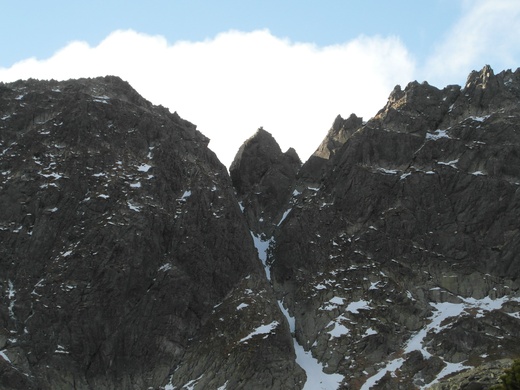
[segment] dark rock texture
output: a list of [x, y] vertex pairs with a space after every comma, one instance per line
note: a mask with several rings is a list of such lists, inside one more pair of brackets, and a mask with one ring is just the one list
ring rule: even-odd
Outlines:
[[[215, 306], [228, 300], [248, 283], [264, 293], [249, 304], [249, 310], [260, 311], [265, 315], [245, 324], [236, 319], [219, 329], [219, 336], [238, 345], [228, 360], [217, 364], [226, 368], [212, 380], [213, 388], [232, 382], [235, 388], [268, 388], [274, 383], [299, 382], [305, 380], [300, 368], [295, 365], [292, 340], [275, 300], [268, 299], [271, 293], [225, 167], [207, 147], [209, 140], [196, 130], [195, 126], [164, 108], [151, 105], [117, 77], [60, 82], [21, 81], [0, 86], [0, 389], [139, 389], [180, 386], [199, 377], [198, 368], [179, 365], [195, 357], [190, 354], [195, 344], [218, 345], [214, 328]], [[277, 322], [265, 339], [239, 343], [256, 326]], [[211, 364], [203, 359], [214, 359], [196, 351], [200, 366]], [[255, 344], [255, 353], [245, 350]]]
[[251, 230], [257, 234], [271, 232], [282, 217], [283, 209], [291, 197], [297, 173], [301, 166], [301, 162], [295, 150], [291, 148], [283, 154], [278, 144], [271, 134], [262, 128], [259, 128], [256, 133], [241, 146], [230, 167], [230, 175], [238, 197]]

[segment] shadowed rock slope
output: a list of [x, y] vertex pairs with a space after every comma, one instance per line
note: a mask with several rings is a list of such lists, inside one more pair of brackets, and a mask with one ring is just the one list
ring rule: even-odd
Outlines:
[[[0, 86], [0, 389], [136, 389], [174, 387], [197, 383], [204, 388], [217, 388], [226, 384], [231, 388], [299, 388], [306, 377], [295, 363], [291, 335], [266, 279], [226, 170], [207, 146], [209, 140], [196, 130], [195, 126], [164, 108], [151, 105], [118, 77], [65, 81], [21, 81]], [[267, 332], [254, 332], [263, 326], [271, 326]]]

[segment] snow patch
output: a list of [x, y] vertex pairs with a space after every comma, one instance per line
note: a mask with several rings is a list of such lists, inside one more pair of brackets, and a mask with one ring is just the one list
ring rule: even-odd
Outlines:
[[104, 95], [102, 96], [93, 96], [93, 100], [94, 102], [98, 102], [106, 104], [108, 104], [108, 100], [110, 100], [110, 98], [108, 96]]
[[465, 369], [472, 368], [471, 366], [466, 366], [462, 363], [452, 363], [444, 361], [446, 365], [437, 376], [436, 379], [431, 382], [426, 385], [428, 386], [423, 386], [424, 389], [428, 388], [434, 384], [439, 382], [440, 380], [449, 375], [463, 370]]
[[371, 282], [371, 284], [369, 288], [369, 290], [374, 290], [379, 289], [378, 284], [381, 282], [379, 281], [375, 282]]
[[181, 198], [177, 199], [180, 201], [184, 201], [192, 195], [192, 194], [191, 190], [186, 190], [181, 197]]
[[128, 204], [129, 209], [133, 210], [131, 211], [140, 212], [141, 210], [141, 206], [139, 206], [129, 201], [127, 201], [127, 206]]
[[273, 237], [263, 240], [260, 235], [256, 235], [252, 232], [250, 232], [253, 239], [254, 245], [257, 250], [259, 258], [261, 261], [264, 267], [267, 279], [271, 281], [270, 269], [267, 263], [267, 252], [269, 247], [273, 241]]
[[259, 335], [268, 335], [263, 338], [267, 338], [270, 333], [279, 325], [278, 321], [274, 321], [270, 323], [265, 325], [261, 325], [254, 330], [247, 336], [243, 338], [238, 342], [242, 343], [245, 342], [253, 338], [254, 336]]
[[404, 362], [404, 358], [399, 358], [391, 361], [377, 373], [371, 377], [367, 379], [367, 380], [363, 385], [360, 390], [368, 390], [374, 386], [387, 372], [394, 372], [401, 367]]
[[292, 210], [292, 208], [288, 208], [290, 209], [286, 210], [278, 223], [277, 226], [280, 226], [284, 220], [285, 220], [288, 215]]
[[385, 174], [390, 174], [394, 175], [398, 173], [398, 171], [397, 170], [393, 170], [380, 167], [377, 170]]
[[438, 163], [436, 164], [449, 166], [455, 169], [458, 169], [456, 165], [458, 163], [459, 159], [455, 159], [457, 160], [454, 160], [446, 162], [436, 162]]
[[137, 170], [141, 172], [148, 172], [149, 169], [153, 167], [152, 166], [148, 164], [145, 163], [141, 164], [141, 165], [137, 167]]
[[491, 116], [492, 115], [488, 115], [484, 116], [471, 116], [467, 119], [471, 119], [478, 122], [483, 122]]
[[57, 345], [57, 347], [55, 351], [54, 352], [54, 353], [65, 354], [69, 354], [69, 353], [63, 346], [59, 345]]
[[16, 295], [16, 291], [13, 284], [11, 280], [8, 280], [8, 298], [10, 302], [9, 303], [8, 310], [10, 318], [15, 319], [14, 310], [14, 305], [16, 301], [16, 299], [14, 299]]
[[330, 311], [338, 308], [338, 306], [343, 305], [345, 300], [345, 298], [338, 297], [334, 297], [328, 301], [324, 307], [320, 308], [320, 310], [323, 310]]
[[170, 263], [166, 263], [168, 264], [165, 264], [160, 267], [159, 267], [158, 271], [162, 271], [165, 272], [172, 269], [172, 265]]
[[12, 364], [12, 362], [4, 351], [6, 350], [2, 350], [1, 352], [0, 350], [0, 357], [1, 357], [6, 361], [11, 364]]
[[352, 302], [347, 306], [346, 311], [350, 312], [354, 314], [359, 314], [359, 310], [362, 309], [369, 310], [372, 308], [369, 306], [370, 302], [368, 301], [362, 300], [358, 300], [360, 301]]
[[345, 300], [345, 298], [338, 297], [334, 297], [328, 301], [330, 302], [330, 303], [338, 305], [343, 305]]
[[153, 158], [153, 154], [152, 152], [155, 147], [151, 146], [150, 148], [149, 146], [149, 151], [147, 155], [148, 160], [149, 159], [152, 159]]
[[326, 333], [330, 334], [332, 338], [337, 338], [350, 333], [350, 329], [345, 326], [341, 321], [347, 321], [347, 317], [346, 319], [343, 315], [339, 315], [336, 319], [328, 323], [326, 327], [327, 328], [332, 325], [334, 325], [334, 326], [331, 330]]
[[447, 130], [443, 130], [437, 129], [439, 130], [436, 130], [432, 133], [427, 133], [426, 136], [426, 140], [432, 140], [434, 141], [443, 138], [451, 139], [452, 138], [448, 135]]
[[373, 329], [371, 327], [367, 329], [363, 336], [364, 337], [366, 337], [377, 334], [379, 333]]
[[225, 390], [227, 389], [227, 385], [229, 381], [227, 381], [224, 383], [225, 384], [217, 388], [217, 390]]
[[201, 376], [195, 379], [190, 381], [184, 385], [182, 389], [190, 390], [194, 390], [195, 386], [198, 382], [201, 378], [202, 380], [203, 375], [201, 375]]
[[51, 178], [51, 177], [57, 180], [58, 179], [62, 178], [62, 175], [58, 174], [59, 173], [54, 173], [54, 172], [49, 174], [45, 174], [40, 172], [39, 174], [44, 177], [47, 178]]

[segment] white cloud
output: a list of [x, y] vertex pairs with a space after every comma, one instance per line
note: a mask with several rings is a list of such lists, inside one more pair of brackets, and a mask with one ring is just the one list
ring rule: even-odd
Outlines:
[[455, 83], [459, 84], [464, 83], [466, 77], [471, 70], [479, 70], [486, 64], [491, 65], [495, 71], [499, 71], [510, 68], [515, 69], [519, 66], [520, 60], [520, 2], [516, 0], [465, 0], [463, 4], [463, 16], [445, 36], [443, 41], [436, 49], [427, 63], [423, 72], [426, 79], [435, 85], [442, 86]]
[[346, 117], [353, 112], [367, 119], [383, 107], [390, 92], [396, 83], [405, 84], [412, 79], [415, 68], [414, 61], [399, 39], [392, 37], [360, 37], [344, 44], [324, 47], [303, 43], [295, 43], [275, 37], [267, 30], [248, 32], [230, 31], [201, 42], [177, 42], [170, 45], [162, 36], [152, 36], [131, 31], [117, 31], [111, 34], [97, 46], [91, 47], [83, 42], [72, 42], [47, 60], [29, 59], [15, 64], [9, 68], [0, 68], [0, 81], [12, 81], [23, 78], [59, 79], [117, 75], [128, 81], [140, 93], [155, 104], [162, 104], [198, 126], [199, 130], [211, 139], [210, 148], [215, 151], [223, 163], [229, 166], [239, 146], [261, 126], [273, 134], [284, 150], [292, 145], [305, 161], [320, 143], [337, 114]]

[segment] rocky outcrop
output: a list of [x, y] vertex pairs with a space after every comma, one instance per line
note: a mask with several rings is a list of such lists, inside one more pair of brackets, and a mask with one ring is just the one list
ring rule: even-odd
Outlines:
[[290, 199], [297, 173], [301, 166], [301, 162], [295, 150], [291, 148], [283, 154], [278, 144], [271, 134], [262, 128], [259, 128], [256, 133], [241, 146], [230, 167], [230, 175], [244, 214], [252, 231], [256, 234], [270, 232], [281, 219], [284, 207]]
[[[202, 380], [201, 373], [212, 367], [219, 370], [206, 378], [212, 389], [232, 383], [234, 388], [266, 388], [274, 384], [299, 383], [305, 379], [301, 369], [295, 364], [292, 340], [264, 274], [226, 169], [207, 147], [208, 141], [192, 124], [164, 108], [151, 105], [117, 76], [61, 82], [32, 80], [0, 85], [0, 374], [0, 389], [137, 389], [182, 386], [195, 380]], [[248, 308], [236, 309], [234, 317], [226, 311], [241, 299]], [[255, 329], [269, 324], [273, 325], [259, 336], [251, 335]], [[215, 362], [215, 353], [227, 359]], [[213, 350], [200, 351], [199, 345]], [[251, 319], [242, 323], [244, 314]]]

